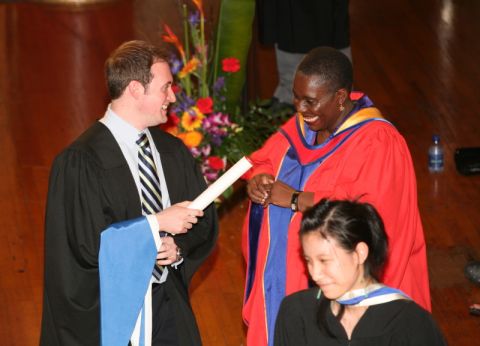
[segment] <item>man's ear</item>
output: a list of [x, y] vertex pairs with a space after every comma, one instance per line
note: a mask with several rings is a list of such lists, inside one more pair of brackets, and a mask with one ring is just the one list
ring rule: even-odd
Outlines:
[[366, 243], [364, 242], [359, 242], [356, 246], [355, 251], [357, 254], [359, 262], [359, 264], [363, 264], [367, 258], [369, 253], [369, 249]]
[[140, 82], [133, 80], [131, 80], [126, 89], [127, 89], [128, 93], [134, 98], [137, 99], [142, 95], [143, 95], [145, 90], [143, 86]]

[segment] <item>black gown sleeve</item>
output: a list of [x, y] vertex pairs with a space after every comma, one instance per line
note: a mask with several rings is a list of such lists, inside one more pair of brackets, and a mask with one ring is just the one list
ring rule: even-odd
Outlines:
[[99, 298], [98, 257], [100, 232], [106, 227], [99, 195], [99, 169], [93, 157], [85, 151], [73, 149], [67, 149], [54, 160], [50, 176], [45, 223], [45, 270], [44, 303], [41, 338], [40, 345], [99, 345]]
[[416, 304], [411, 304], [406, 315], [410, 315], [407, 319], [407, 326], [405, 330], [408, 335], [408, 345], [413, 346], [422, 346], [426, 345], [433, 346], [446, 346], [447, 343], [443, 335], [431, 314]]

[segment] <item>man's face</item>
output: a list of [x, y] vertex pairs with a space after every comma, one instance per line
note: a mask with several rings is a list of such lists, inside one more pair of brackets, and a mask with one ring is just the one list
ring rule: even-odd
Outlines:
[[173, 78], [168, 64], [164, 62], [155, 62], [151, 68], [151, 73], [153, 74], [153, 78], [149, 84], [145, 88], [144, 93], [139, 100], [139, 110], [143, 117], [145, 127], [154, 126], [167, 122], [167, 109], [170, 103], [177, 101], [172, 88]]

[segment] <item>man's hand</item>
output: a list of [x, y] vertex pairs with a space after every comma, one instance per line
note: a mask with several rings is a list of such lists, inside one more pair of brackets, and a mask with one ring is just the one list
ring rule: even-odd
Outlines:
[[174, 241], [174, 238], [169, 236], [160, 238], [162, 239], [162, 243], [157, 254], [157, 264], [163, 266], [171, 265], [171, 264], [176, 262], [181, 259], [177, 257], [177, 246]]
[[178, 203], [170, 207], [163, 210], [155, 215], [159, 224], [160, 230], [167, 232], [171, 234], [175, 234], [186, 233], [192, 226], [198, 222], [198, 217], [203, 216], [203, 211], [195, 209], [190, 209], [186, 207], [192, 202], [188, 201], [183, 201], [185, 202]]
[[274, 177], [269, 174], [258, 174], [253, 177], [248, 181], [247, 188], [247, 192], [250, 199], [254, 202], [266, 206], [266, 202], [269, 197], [270, 192], [272, 185], [274, 182]]

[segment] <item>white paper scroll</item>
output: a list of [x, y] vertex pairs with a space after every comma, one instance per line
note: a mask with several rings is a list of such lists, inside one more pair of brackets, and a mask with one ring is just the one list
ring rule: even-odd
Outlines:
[[229, 187], [251, 168], [252, 164], [244, 157], [234, 165], [212, 184], [191, 203], [187, 208], [203, 210], [209, 205]]

